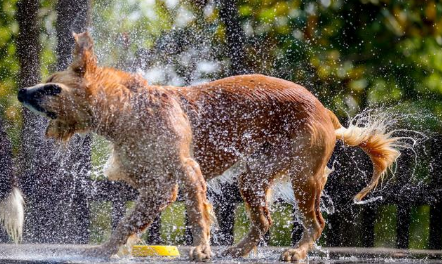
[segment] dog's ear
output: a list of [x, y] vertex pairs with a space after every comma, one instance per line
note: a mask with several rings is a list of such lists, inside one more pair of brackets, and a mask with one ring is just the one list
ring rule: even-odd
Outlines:
[[93, 41], [89, 33], [87, 31], [80, 34], [72, 33], [75, 40], [75, 45], [73, 53], [73, 61], [70, 67], [70, 69], [82, 76], [88, 71], [93, 71], [96, 67], [96, 58], [93, 51]]

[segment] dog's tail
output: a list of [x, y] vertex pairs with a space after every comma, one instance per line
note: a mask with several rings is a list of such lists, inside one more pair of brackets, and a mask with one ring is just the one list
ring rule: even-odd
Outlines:
[[348, 128], [343, 127], [334, 113], [329, 110], [328, 109], [330, 118], [335, 128], [336, 139], [342, 140], [346, 145], [353, 146], [357, 146], [364, 150], [364, 152], [368, 154], [373, 164], [373, 174], [371, 180], [368, 185], [359, 192], [354, 198], [354, 202], [360, 202], [370, 191], [376, 187], [380, 179], [384, 176], [387, 171], [395, 162], [400, 155], [400, 153], [398, 149], [401, 145], [398, 138], [392, 136], [392, 132], [387, 132], [388, 124], [388, 120], [382, 118], [378, 119], [374, 118], [365, 118], [355, 119], [350, 124]]
[[17, 187], [13, 186], [11, 190], [0, 202], [0, 225], [4, 226], [5, 229], [8, 234], [13, 240], [16, 243], [20, 242], [22, 238], [22, 232], [24, 224], [24, 200], [21, 191]]

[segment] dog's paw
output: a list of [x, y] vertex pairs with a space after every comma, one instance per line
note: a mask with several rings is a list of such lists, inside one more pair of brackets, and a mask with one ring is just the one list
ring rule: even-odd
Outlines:
[[191, 248], [189, 255], [191, 261], [195, 261], [199, 262], [204, 261], [208, 261], [211, 259], [212, 255], [212, 253], [209, 245], [208, 244], [206, 245], [202, 245]]
[[246, 254], [243, 249], [244, 248], [233, 246], [231, 247], [230, 247], [221, 253], [221, 256], [226, 257], [238, 258], [242, 257]]
[[301, 261], [305, 259], [307, 255], [307, 252], [304, 250], [300, 248], [296, 248], [298, 249], [288, 249], [283, 252], [280, 258], [281, 261], [292, 262], [297, 262]]

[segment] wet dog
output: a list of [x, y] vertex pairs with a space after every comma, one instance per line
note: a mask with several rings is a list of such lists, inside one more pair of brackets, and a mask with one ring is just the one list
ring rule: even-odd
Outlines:
[[211, 207], [206, 198], [206, 180], [214, 178], [234, 166], [241, 167], [238, 184], [252, 223], [250, 230], [240, 243], [228, 249], [223, 254], [235, 257], [247, 255], [256, 245], [272, 224], [267, 197], [273, 182], [283, 176], [288, 179], [292, 186], [304, 227], [303, 237], [295, 247], [284, 252], [280, 259], [287, 261], [303, 260], [321, 233], [325, 224], [320, 211], [320, 198], [329, 171], [326, 166], [338, 138], [348, 145], [361, 147], [370, 157], [373, 163], [374, 171], [370, 184], [355, 196], [355, 201], [359, 201], [376, 186], [380, 178], [400, 154], [394, 147], [397, 140], [386, 133], [382, 122], [362, 127], [357, 126], [343, 127], [333, 113], [327, 109], [305, 88], [291, 82], [261, 75], [247, 75], [231, 77], [190, 87], [152, 86], [140, 76], [110, 68], [98, 66], [93, 51], [92, 40], [88, 33], [74, 34], [76, 42], [73, 62], [66, 71], [56, 72], [44, 82], [19, 91], [18, 98], [25, 106], [51, 119], [45, 135], [61, 140], [68, 140], [73, 134], [92, 131], [105, 137], [113, 143], [113, 152], [106, 166], [105, 173], [110, 180], [122, 180], [137, 188], [140, 194], [133, 210], [121, 221], [108, 242], [94, 249], [95, 254], [106, 256], [116, 253], [129, 237], [146, 229], [157, 214], [176, 199], [178, 187], [182, 189], [186, 199], [186, 207], [193, 236], [194, 248], [190, 254], [190, 259], [199, 261], [209, 259], [211, 255], [209, 240], [211, 216]]

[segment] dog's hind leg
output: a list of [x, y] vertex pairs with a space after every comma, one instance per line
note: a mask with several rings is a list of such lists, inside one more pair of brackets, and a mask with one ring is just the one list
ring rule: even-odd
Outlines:
[[268, 192], [275, 177], [290, 166], [290, 160], [287, 156], [287, 152], [291, 149], [289, 144], [283, 144], [276, 146], [266, 144], [258, 151], [246, 160], [246, 170], [239, 177], [239, 188], [249, 215], [251, 226], [249, 231], [243, 239], [236, 245], [226, 250], [223, 254], [234, 257], [239, 257], [246, 256], [259, 242], [268, 231], [272, 223], [272, 221], [268, 206]]
[[294, 192], [298, 207], [299, 212], [301, 215], [302, 223], [304, 231], [301, 240], [296, 244], [294, 249], [287, 249], [281, 256], [281, 260], [294, 262], [305, 259], [309, 251], [313, 246], [314, 242], [319, 238], [325, 226], [325, 222], [320, 211], [320, 197], [326, 181], [327, 174], [325, 170], [326, 162], [319, 162], [315, 165], [315, 159], [311, 156], [309, 161], [305, 161], [303, 164], [303, 168], [297, 173], [291, 175]]
[[257, 246], [259, 242], [267, 232], [272, 224], [272, 221], [268, 206], [267, 195], [270, 185], [270, 179], [266, 180], [256, 178], [257, 174], [253, 176], [247, 173], [245, 173], [240, 176], [239, 183], [240, 192], [244, 200], [245, 205], [248, 212], [251, 223], [250, 231], [246, 235], [238, 244], [231, 247], [224, 252], [223, 255], [227, 255], [233, 257], [242, 257], [247, 255], [253, 248]]

